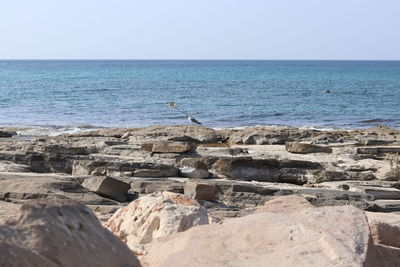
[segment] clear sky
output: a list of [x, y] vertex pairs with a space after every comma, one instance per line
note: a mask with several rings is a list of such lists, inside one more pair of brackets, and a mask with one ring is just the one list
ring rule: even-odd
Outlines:
[[0, 0], [0, 59], [356, 59], [391, 60], [400, 59], [400, 0]]

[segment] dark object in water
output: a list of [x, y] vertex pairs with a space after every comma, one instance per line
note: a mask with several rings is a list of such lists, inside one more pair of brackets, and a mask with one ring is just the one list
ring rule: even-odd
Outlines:
[[331, 91], [329, 90], [325, 90], [325, 93], [331, 93]]

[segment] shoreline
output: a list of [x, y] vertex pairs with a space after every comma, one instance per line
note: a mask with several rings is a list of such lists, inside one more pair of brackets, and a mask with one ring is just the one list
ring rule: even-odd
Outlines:
[[[341, 251], [357, 250], [360, 246], [352, 241], [353, 232], [365, 239], [364, 252], [373, 254], [375, 248], [380, 250], [376, 257], [379, 262], [398, 261], [397, 254], [390, 254], [392, 249], [400, 250], [400, 243], [390, 243], [391, 248], [383, 248], [372, 227], [377, 224], [388, 224], [388, 216], [396, 222], [400, 221], [400, 130], [382, 127], [350, 131], [322, 131], [289, 127], [253, 127], [215, 130], [201, 126], [187, 125], [155, 125], [144, 128], [104, 128], [97, 130], [51, 136], [38, 136], [30, 138], [0, 137], [0, 226], [17, 229], [26, 225], [19, 218], [30, 218], [27, 228], [45, 241], [49, 232], [62, 233], [59, 240], [64, 240], [65, 236], [82, 237], [81, 243], [90, 242], [93, 235], [106, 232], [124, 247], [128, 254], [144, 262], [158, 249], [162, 250], [163, 238], [167, 236], [171, 245], [180, 244], [182, 236], [198, 232], [200, 237], [205, 235], [204, 229], [215, 229], [216, 233], [226, 232], [226, 237], [205, 240], [214, 244], [231, 244], [225, 241], [237, 236], [237, 231], [226, 227], [238, 224], [238, 229], [249, 232], [248, 239], [249, 243], [243, 251], [258, 249], [252, 244], [264, 244], [273, 235], [259, 236], [279, 226], [275, 243], [286, 248], [294, 244], [287, 236], [295, 225], [299, 230], [310, 223], [318, 223], [318, 231], [311, 230], [294, 237], [296, 242], [317, 244], [309, 251], [320, 251], [321, 244], [297, 238], [325, 239], [337, 235], [333, 229], [347, 229], [348, 234], [342, 235], [340, 241], [324, 242], [325, 251], [336, 251], [338, 244], [343, 244]], [[386, 227], [385, 235], [392, 236], [400, 230], [398, 223], [392, 227]], [[98, 228], [90, 234], [84, 233], [94, 225]], [[257, 222], [262, 222], [260, 230], [252, 229]], [[35, 224], [40, 224], [41, 233], [35, 232]], [[305, 259], [304, 253], [300, 253], [295, 259]], [[191, 244], [199, 244], [197, 236]], [[287, 255], [294, 255], [290, 249]]]
[[[107, 130], [109, 131], [120, 130], [124, 129], [128, 131], [136, 129], [142, 129], [155, 126], [157, 127], [166, 126], [164, 127], [173, 126], [195, 126], [192, 124], [156, 124], [145, 126], [139, 126], [135, 127], [129, 126], [125, 127], [113, 126], [94, 126], [84, 124], [86, 125], [69, 125], [60, 126], [50, 125], [52, 126], [45, 125], [41, 126], [11, 125], [0, 125], [0, 131], [13, 131], [17, 133], [17, 136], [24, 137], [54, 136], [56, 136], [67, 134], [75, 134], [93, 131]], [[231, 130], [244, 130], [250, 128], [289, 128], [305, 130], [312, 130], [325, 132], [346, 131], [350, 132], [353, 131], [367, 130], [379, 127], [385, 127], [396, 130], [400, 130], [400, 127], [392, 127], [388, 125], [379, 124], [362, 127], [350, 127], [305, 125], [300, 127], [288, 125], [253, 125], [243, 126], [221, 127], [208, 127], [205, 125], [201, 125], [203, 126], [216, 131]]]

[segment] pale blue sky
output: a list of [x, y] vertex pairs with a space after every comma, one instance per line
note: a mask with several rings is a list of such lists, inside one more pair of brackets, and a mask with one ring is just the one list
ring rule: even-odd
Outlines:
[[400, 59], [400, 0], [193, 0], [22, 0], [0, 0], [0, 59], [358, 59], [389, 60]]

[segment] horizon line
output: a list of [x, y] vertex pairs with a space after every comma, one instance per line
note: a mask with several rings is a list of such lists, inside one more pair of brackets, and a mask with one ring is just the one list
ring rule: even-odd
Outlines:
[[63, 58], [25, 58], [27, 59], [21, 58], [22, 59], [14, 58], [6, 59], [0, 58], [0, 61], [75, 61], [79, 60], [92, 61], [98, 61], [102, 60], [107, 61], [121, 61], [125, 60], [130, 61], [400, 61], [400, 59], [220, 59], [216, 58], [204, 59], [199, 59], [195, 58], [191, 59], [181, 59], [177, 58], [171, 59], [150, 59], [152, 58], [146, 59], [124, 58], [73, 58], [69, 59]]

